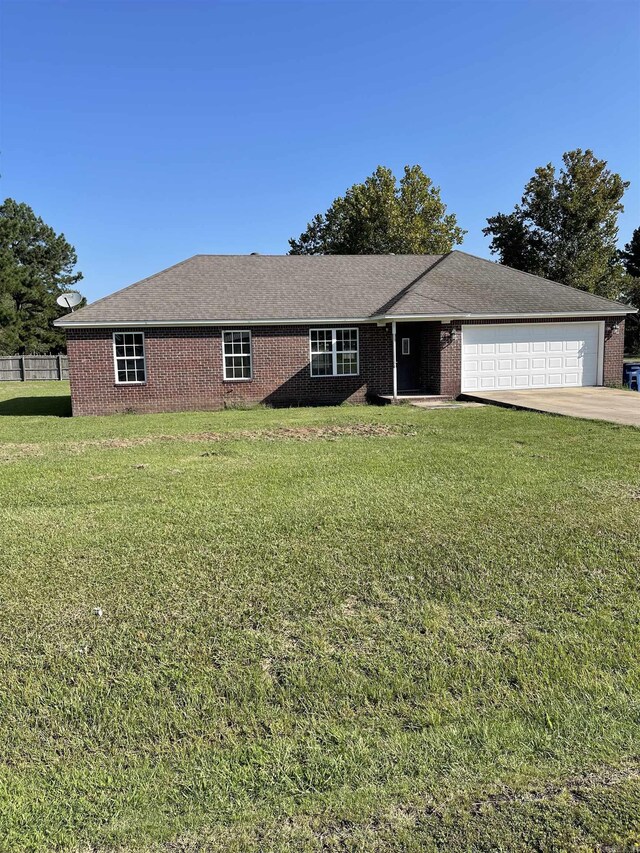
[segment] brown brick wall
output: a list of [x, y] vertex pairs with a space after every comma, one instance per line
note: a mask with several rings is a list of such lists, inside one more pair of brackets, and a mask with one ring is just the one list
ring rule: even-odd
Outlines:
[[107, 414], [122, 412], [155, 412], [220, 409], [226, 405], [262, 402], [275, 405], [362, 402], [370, 395], [392, 393], [392, 347], [390, 326], [360, 325], [360, 375], [355, 377], [311, 377], [309, 366], [309, 326], [237, 327], [251, 329], [254, 379], [247, 381], [223, 381], [221, 329], [217, 327], [145, 328], [147, 380], [144, 385], [119, 385], [115, 383], [112, 340], [113, 329], [71, 329], [67, 337], [73, 414], [78, 415]]
[[625, 322], [624, 318], [605, 318], [605, 340], [604, 351], [603, 382], [604, 386], [614, 387], [622, 385], [623, 375], [624, 351], [624, 340]]
[[441, 324], [440, 337], [440, 386], [437, 393], [450, 398], [455, 398], [460, 394], [461, 380], [461, 325], [457, 323]]
[[[373, 324], [360, 325], [360, 376], [311, 378], [309, 367], [309, 326], [251, 327], [254, 377], [251, 381], [223, 381], [221, 331], [220, 327], [150, 328], [144, 329], [147, 364], [147, 382], [143, 385], [116, 385], [114, 377], [112, 338], [113, 329], [70, 329], [67, 336], [73, 413], [77, 415], [106, 414], [121, 412], [154, 412], [219, 409], [227, 405], [262, 402], [275, 405], [334, 404], [346, 401], [363, 402], [371, 395], [392, 394], [392, 354], [391, 323], [384, 328]], [[421, 352], [421, 376], [427, 392], [454, 398], [460, 394], [461, 370], [461, 323], [426, 322]], [[619, 385], [622, 380], [624, 321], [619, 318], [576, 318], [575, 322], [605, 319], [604, 385]], [[479, 320], [468, 324], [509, 322]], [[542, 319], [533, 322], [551, 322]]]

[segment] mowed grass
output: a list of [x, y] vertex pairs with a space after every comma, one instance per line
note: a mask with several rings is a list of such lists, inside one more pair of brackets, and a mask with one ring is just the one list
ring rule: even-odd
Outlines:
[[495, 408], [424, 411], [406, 407], [349, 407], [69, 419], [65, 383], [0, 384], [0, 850], [7, 851], [354, 851], [631, 849], [640, 842], [640, 611], [638, 591], [640, 540], [640, 430]]

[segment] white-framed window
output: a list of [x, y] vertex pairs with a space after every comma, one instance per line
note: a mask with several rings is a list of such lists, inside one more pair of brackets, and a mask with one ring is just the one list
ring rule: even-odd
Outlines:
[[359, 375], [359, 336], [357, 328], [342, 328], [326, 328], [310, 329], [310, 371], [312, 377], [333, 376], [348, 376]]
[[402, 338], [401, 349], [402, 355], [410, 355], [410, 338], [406, 338]]
[[116, 384], [138, 384], [146, 382], [146, 368], [144, 332], [126, 332], [113, 332], [114, 366]]
[[252, 355], [251, 332], [247, 330], [224, 330], [222, 335], [224, 380], [250, 380], [252, 376]]

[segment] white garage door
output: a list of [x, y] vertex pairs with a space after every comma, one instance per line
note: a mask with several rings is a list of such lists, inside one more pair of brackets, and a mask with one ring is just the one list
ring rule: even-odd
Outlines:
[[601, 383], [600, 371], [603, 327], [601, 322], [557, 323], [483, 325], [470, 325], [462, 327], [462, 391], [591, 386]]

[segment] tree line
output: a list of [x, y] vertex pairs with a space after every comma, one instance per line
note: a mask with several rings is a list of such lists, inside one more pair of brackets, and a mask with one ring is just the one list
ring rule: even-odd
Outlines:
[[[622, 198], [629, 184], [589, 150], [576, 149], [565, 153], [559, 170], [550, 163], [537, 169], [526, 185], [521, 199], [510, 213], [499, 212], [488, 218], [483, 233], [491, 238], [490, 250], [503, 264], [602, 296], [640, 307], [640, 228], [636, 229], [631, 240], [621, 251], [618, 247], [618, 216], [623, 210]], [[419, 166], [406, 166], [399, 181], [389, 169], [380, 166], [363, 183], [355, 184], [333, 202], [326, 212], [317, 214], [298, 237], [289, 240], [291, 254], [438, 253], [447, 252], [463, 242], [465, 231], [459, 227], [455, 214], [448, 213], [439, 190]], [[640, 325], [633, 314], [627, 322], [626, 342], [629, 351], [640, 352]]]
[[[564, 153], [559, 170], [551, 163], [539, 167], [525, 186], [522, 197], [510, 213], [499, 212], [488, 218], [483, 233], [491, 238], [489, 250], [505, 265], [640, 308], [640, 226], [622, 251], [618, 247], [618, 216], [623, 210], [622, 198], [629, 184], [590, 151], [578, 149]], [[364, 182], [354, 184], [323, 213], [316, 214], [299, 237], [289, 239], [290, 254], [443, 254], [462, 244], [466, 231], [459, 226], [456, 215], [448, 212], [439, 189], [418, 165], [407, 166], [398, 180], [390, 169], [380, 166]], [[66, 311], [56, 304], [56, 297], [75, 286], [83, 277], [75, 268], [77, 261], [74, 247], [36, 216], [29, 206], [8, 198], [0, 208], [0, 354], [54, 352], [64, 351], [64, 337], [51, 323]], [[627, 320], [625, 341], [627, 351], [640, 352], [640, 322], [633, 314]]]

